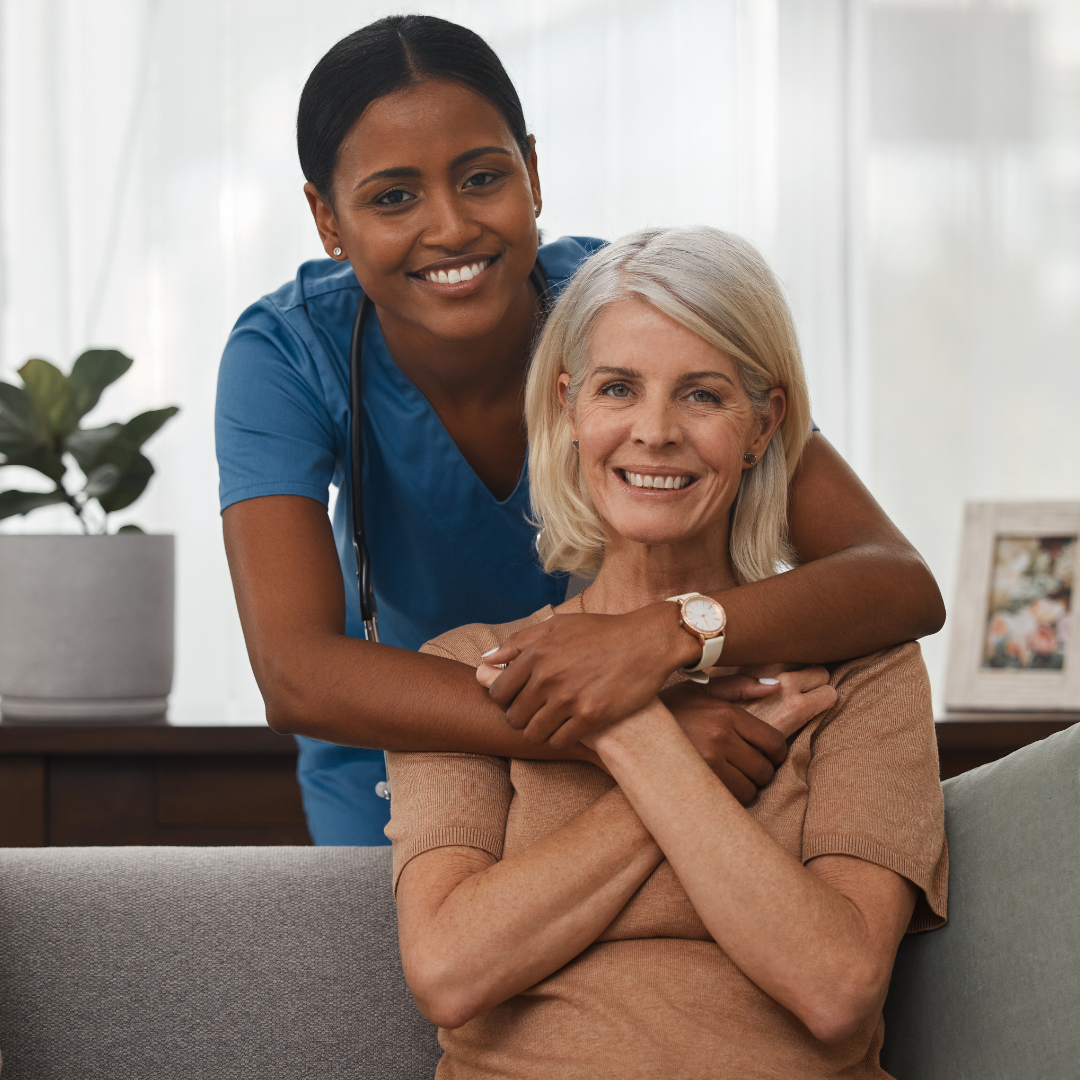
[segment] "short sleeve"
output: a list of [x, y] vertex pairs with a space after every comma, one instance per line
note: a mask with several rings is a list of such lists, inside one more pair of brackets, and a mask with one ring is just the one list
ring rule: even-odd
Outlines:
[[946, 919], [948, 856], [944, 827], [944, 811], [928, 677], [917, 643], [909, 643], [842, 666], [833, 674], [838, 700], [814, 736], [807, 773], [808, 799], [803, 832], [803, 862], [825, 854], [844, 854], [883, 866], [908, 879], [921, 890], [908, 932], [939, 927]]
[[250, 307], [241, 317], [229, 337], [219, 369], [215, 418], [215, 433], [219, 472], [220, 510], [236, 502], [260, 496], [290, 494], [306, 496], [328, 505], [328, 490], [336, 468], [336, 434], [312, 360], [304, 343], [266, 299]]
[[411, 860], [427, 851], [442, 847], [459, 846], [478, 848], [498, 860], [502, 857], [512, 791], [509, 760], [463, 753], [396, 753], [388, 754], [388, 773], [391, 790], [391, 819], [384, 832], [393, 844], [393, 888], [395, 896], [401, 872]]

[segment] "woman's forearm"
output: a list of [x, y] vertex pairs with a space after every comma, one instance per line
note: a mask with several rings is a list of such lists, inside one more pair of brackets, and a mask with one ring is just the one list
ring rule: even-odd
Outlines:
[[446, 883], [454, 880], [455, 849], [437, 849], [420, 856], [406, 866], [398, 886], [399, 927], [405, 973], [420, 1008], [433, 1023], [454, 1028], [541, 981], [588, 948], [615, 917], [663, 858], [657, 847], [621, 793], [615, 788], [572, 822], [519, 853], [475, 873], [467, 873], [447, 894]]
[[[854, 1031], [880, 1005], [892, 962], [890, 930], [883, 935], [877, 928], [879, 914], [888, 926], [911, 913], [871, 913], [871, 923], [856, 904], [787, 854], [714, 778], [664, 707], [658, 703], [596, 737], [595, 748], [673, 867], [705, 926], [735, 964], [765, 992], [797, 1015], [818, 1038], [832, 1042]], [[873, 866], [868, 873], [889, 873]]]

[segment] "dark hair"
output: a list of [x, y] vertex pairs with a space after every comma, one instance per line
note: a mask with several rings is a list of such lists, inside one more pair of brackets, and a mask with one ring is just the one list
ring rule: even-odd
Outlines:
[[501, 112], [525, 158], [529, 155], [528, 135], [520, 101], [513, 85], [495, 52], [479, 35], [464, 27], [436, 17], [416, 15], [395, 15], [378, 20], [342, 39], [325, 54], [310, 74], [301, 96], [297, 121], [297, 142], [302, 171], [323, 197], [329, 200], [340, 146], [353, 125], [373, 101], [428, 78], [450, 79], [463, 84], [489, 100]]

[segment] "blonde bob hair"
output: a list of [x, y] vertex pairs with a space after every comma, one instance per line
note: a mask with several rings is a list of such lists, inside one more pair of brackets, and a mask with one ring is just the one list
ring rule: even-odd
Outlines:
[[582, 265], [554, 307], [538, 341], [527, 379], [525, 405], [530, 447], [530, 485], [533, 509], [539, 529], [538, 550], [546, 571], [590, 572], [600, 565], [606, 531], [584, 485], [577, 454], [571, 444], [568, 418], [557, 395], [559, 375], [569, 373], [568, 402], [572, 411], [587, 373], [590, 335], [598, 317], [608, 306], [628, 298], [641, 299], [722, 351], [736, 365], [741, 383], [757, 413], [765, 415], [771, 387], [783, 388], [787, 401], [786, 414], [757, 465], [743, 472], [731, 517], [730, 548], [735, 578], [742, 584], [769, 577], [794, 561], [788, 539], [788, 485], [811, 430], [810, 402], [793, 320], [780, 285], [760, 254], [744, 239], [714, 228], [703, 227], [650, 229], [628, 235], [595, 253]]

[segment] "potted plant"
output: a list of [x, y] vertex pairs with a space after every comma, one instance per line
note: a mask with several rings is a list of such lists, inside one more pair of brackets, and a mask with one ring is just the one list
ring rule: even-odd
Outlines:
[[47, 505], [66, 504], [81, 523], [82, 535], [0, 535], [0, 711], [4, 719], [47, 721], [139, 720], [164, 715], [173, 677], [174, 537], [146, 534], [131, 524], [110, 535], [108, 515], [129, 506], [142, 494], [155, 470], [141, 448], [178, 410], [172, 407], [144, 412], [127, 422], [84, 429], [79, 422], [97, 404], [103, 391], [129, 369], [133, 360], [117, 350], [84, 351], [67, 375], [44, 359], [30, 359], [18, 370], [23, 386], [0, 381], [0, 466], [24, 466], [44, 475], [54, 486], [45, 491], [0, 490], [0, 518], [24, 515]]

